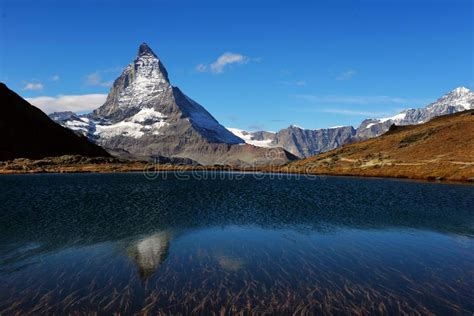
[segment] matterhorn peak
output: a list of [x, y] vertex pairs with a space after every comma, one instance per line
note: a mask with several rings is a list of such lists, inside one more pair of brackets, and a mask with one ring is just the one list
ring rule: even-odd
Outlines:
[[169, 82], [166, 70], [159, 58], [145, 42], [138, 47], [138, 52], [133, 61], [126, 66], [111, 88], [104, 104], [90, 114], [82, 116], [61, 115], [55, 114], [54, 118], [64, 126], [71, 128], [118, 155], [128, 158], [145, 159], [154, 159], [161, 156], [170, 159], [184, 159], [201, 164], [251, 164], [274, 163], [274, 150], [278, 150], [284, 163], [295, 158], [281, 148], [272, 150], [271, 154], [265, 149], [249, 146], [239, 146], [245, 142], [221, 125], [206, 109]]
[[143, 42], [139, 47], [137, 57], [134, 62], [134, 65], [130, 65], [130, 67], [133, 67], [137, 73], [137, 76], [142, 75], [142, 76], [154, 79], [163, 79], [169, 83], [168, 74], [164, 66], [158, 57], [148, 45], [147, 43]]
[[147, 55], [151, 55], [157, 58], [156, 54], [153, 51], [148, 45], [146, 42], [143, 42], [139, 47], [138, 52], [138, 56]]
[[107, 119], [113, 122], [120, 121], [135, 113], [139, 110], [143, 108], [162, 103], [156, 100], [169, 100], [173, 98], [173, 92], [166, 69], [157, 56], [146, 43], [142, 43], [139, 47], [137, 56], [122, 72], [120, 76], [115, 81], [104, 104], [93, 112], [93, 116], [103, 119]]

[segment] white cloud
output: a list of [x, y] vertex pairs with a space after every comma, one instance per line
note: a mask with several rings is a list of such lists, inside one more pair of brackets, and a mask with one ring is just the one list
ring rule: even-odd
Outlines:
[[54, 97], [48, 96], [43, 96], [31, 98], [25, 98], [28, 102], [39, 108], [46, 113], [49, 113], [61, 111], [68, 111], [77, 112], [90, 111], [100, 106], [105, 102], [107, 95], [105, 94], [87, 94], [85, 95], [59, 95]]
[[[232, 53], [230, 52], [226, 52], [220, 56], [212, 63], [208, 65], [202, 63], [197, 65], [195, 69], [199, 72], [205, 72], [209, 70], [214, 74], [218, 74], [223, 73], [226, 67], [232, 64], [244, 64], [249, 62], [250, 60], [249, 58], [241, 54]], [[256, 59], [251, 61], [257, 61]]]
[[26, 84], [22, 90], [27, 91], [38, 91], [43, 89], [44, 87], [45, 86], [41, 83], [26, 83]]
[[210, 65], [210, 68], [213, 73], [222, 73], [227, 65], [234, 64], [234, 63], [241, 64], [248, 62], [248, 58], [243, 55], [229, 52], [227, 52], [219, 56], [217, 60]]
[[90, 85], [96, 85], [100, 84], [101, 80], [101, 77], [99, 73], [97, 72], [90, 74], [86, 76], [86, 83]]
[[114, 81], [112, 80], [105, 80], [104, 81], [103, 76], [108, 77], [115, 76], [121, 69], [121, 67], [114, 67], [110, 68], [101, 70], [98, 70], [90, 74], [85, 77], [85, 81], [87, 85], [103, 87], [110, 87], [112, 86]]
[[102, 76], [100, 72], [98, 71], [97, 71], [86, 76], [86, 82], [88, 85], [104, 87], [111, 87], [113, 83], [113, 81], [106, 81], [102, 80]]
[[207, 70], [207, 65], [203, 64], [198, 64], [195, 69], [196, 69], [197, 72], [206, 72]]
[[350, 69], [343, 72], [338, 76], [337, 75], [336, 80], [348, 80], [352, 78], [357, 72], [355, 70], [351, 69]]
[[60, 80], [60, 76], [58, 75], [53, 75], [51, 78], [52, 81], [59, 81]]

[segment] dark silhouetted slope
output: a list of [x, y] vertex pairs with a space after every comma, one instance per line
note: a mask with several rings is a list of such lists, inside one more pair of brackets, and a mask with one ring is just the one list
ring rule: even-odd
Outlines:
[[17, 158], [28, 158], [35, 159], [47, 157], [73, 154], [91, 157], [106, 157], [110, 156], [104, 149], [88, 141], [87, 137], [82, 137], [52, 121], [47, 115], [37, 108], [33, 106], [17, 94], [11, 90], [4, 84], [0, 82], [0, 160], [9, 160]]

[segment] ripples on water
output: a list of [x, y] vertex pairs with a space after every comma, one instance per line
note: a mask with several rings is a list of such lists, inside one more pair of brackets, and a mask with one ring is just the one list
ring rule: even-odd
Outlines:
[[29, 313], [36, 314], [96, 312], [195, 314], [214, 312], [238, 313], [357, 314], [378, 313], [473, 314], [474, 308], [474, 187], [390, 180], [323, 177], [311, 180], [293, 177], [277, 180], [266, 176], [257, 180], [251, 175], [233, 179], [181, 180], [169, 175], [167, 179], [146, 180], [141, 174], [117, 174], [101, 175], [100, 174], [0, 176], [0, 314]]

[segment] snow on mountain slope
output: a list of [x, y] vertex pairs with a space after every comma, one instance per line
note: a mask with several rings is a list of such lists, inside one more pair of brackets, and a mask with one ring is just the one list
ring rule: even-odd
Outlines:
[[[260, 147], [275, 147], [271, 145], [271, 144], [273, 140], [274, 139], [270, 138], [258, 140], [253, 133], [234, 128], [226, 128], [230, 131], [235, 135], [240, 138], [244, 140], [247, 144], [249, 144]], [[275, 133], [267, 132], [266, 133], [273, 134]]]
[[93, 139], [110, 139], [117, 136], [139, 139], [147, 133], [151, 133], [154, 135], [158, 135], [161, 128], [168, 125], [165, 115], [151, 108], [144, 108], [132, 116], [122, 121], [112, 124], [106, 121], [99, 121], [92, 119], [87, 116], [80, 116], [70, 112], [57, 112], [50, 114], [51, 118], [65, 127], [69, 128], [77, 133]]
[[132, 116], [130, 120], [133, 122], [143, 122], [151, 120], [161, 119], [165, 119], [166, 117], [164, 114], [159, 112], [152, 108], [143, 108], [136, 114]]

